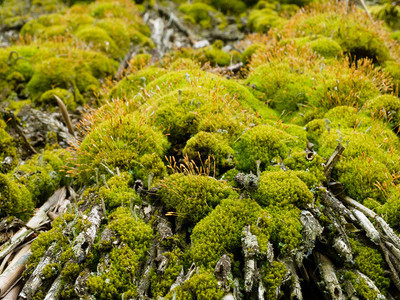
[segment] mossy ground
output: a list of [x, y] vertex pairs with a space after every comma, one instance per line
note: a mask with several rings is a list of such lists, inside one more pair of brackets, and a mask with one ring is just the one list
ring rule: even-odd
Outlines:
[[[247, 18], [249, 24], [241, 30], [258, 34], [248, 36], [243, 43], [225, 45], [216, 38], [210, 46], [199, 49], [183, 48], [172, 52], [156, 62], [151, 50], [128, 59], [126, 71], [110, 80], [117, 72], [120, 62], [133, 45], [149, 49], [154, 47], [149, 28], [143, 24], [139, 12], [145, 8], [127, 0], [75, 2], [51, 5], [43, 0], [41, 16], [32, 8], [21, 8], [21, 15], [30, 10], [35, 17], [28, 20], [14, 18], [8, 7], [15, 1], [4, 1], [0, 10], [1, 22], [9, 25], [20, 22], [20, 40], [9, 47], [0, 49], [0, 85], [3, 102], [10, 108], [29, 103], [42, 110], [55, 111], [55, 94], [63, 100], [70, 112], [85, 104], [101, 104], [84, 115], [73, 154], [56, 147], [27, 158], [22, 156], [6, 122], [0, 122], [0, 217], [14, 216], [25, 220], [60, 186], [69, 185], [83, 192], [79, 201], [71, 207], [68, 213], [54, 221], [51, 230], [40, 235], [33, 244], [27, 277], [48, 248], [53, 247], [61, 253], [59, 261], [48, 264], [44, 269], [42, 289], [36, 293], [37, 298], [45, 294], [55, 277], [61, 274], [64, 285], [61, 292], [61, 299], [77, 298], [73, 286], [77, 277], [88, 272], [87, 293], [98, 299], [139, 297], [143, 277], [148, 279], [148, 296], [169, 299], [221, 299], [227, 291], [236, 289], [246, 297], [243, 268], [245, 258], [242, 247], [243, 228], [249, 226], [259, 245], [258, 273], [268, 299], [275, 297], [279, 286], [286, 282], [287, 270], [282, 258], [291, 257], [304, 247], [304, 225], [300, 220], [303, 210], [311, 211], [334, 234], [332, 222], [325, 217], [326, 208], [321, 203], [319, 194], [330, 180], [341, 182], [344, 193], [378, 213], [396, 230], [400, 230], [400, 143], [399, 139], [400, 103], [396, 86], [400, 82], [398, 45], [381, 24], [372, 24], [360, 9], [351, 6], [346, 14], [343, 7], [332, 2], [300, 1], [196, 1], [192, 3], [175, 3], [185, 23], [202, 30], [223, 29], [230, 25], [243, 26], [241, 18]], [[357, 234], [350, 241], [354, 254], [354, 264], [350, 267], [334, 261], [343, 276], [340, 281], [350, 281], [360, 297], [369, 298], [377, 295], [367, 291], [365, 281], [356, 278], [356, 269], [372, 279], [383, 293], [393, 288], [385, 273], [388, 269], [380, 252]], [[94, 205], [100, 205], [104, 214], [94, 246], [82, 264], [78, 264], [69, 243], [90, 225], [84, 217]], [[215, 266], [224, 253], [230, 258], [232, 266], [227, 290], [223, 290], [214, 273]], [[324, 176], [324, 165], [339, 143], [346, 148], [328, 179]], [[240, 62], [245, 65], [236, 75], [215, 73], [218, 68]], [[394, 28], [399, 26], [391, 16], [397, 11], [374, 12]], [[240, 172], [247, 174], [257, 188], [235, 182], [234, 177]], [[190, 278], [171, 289], [182, 273], [186, 274], [193, 262], [196, 269]], [[160, 223], [172, 229], [165, 237], [160, 233]], [[271, 263], [266, 257], [271, 248], [276, 259]], [[145, 2], [150, 10], [156, 4]]]

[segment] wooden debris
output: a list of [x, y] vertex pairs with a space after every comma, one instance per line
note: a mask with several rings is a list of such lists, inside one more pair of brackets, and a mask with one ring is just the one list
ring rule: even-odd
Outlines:
[[328, 183], [330, 181], [330, 177], [332, 170], [336, 164], [339, 160], [341, 155], [345, 149], [343, 145], [340, 142], [335, 149], [333, 153], [326, 164], [325, 165], [324, 170], [324, 174], [327, 179]]

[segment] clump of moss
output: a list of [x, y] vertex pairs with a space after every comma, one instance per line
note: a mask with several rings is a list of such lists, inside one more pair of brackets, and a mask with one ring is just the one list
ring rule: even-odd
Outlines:
[[180, 255], [176, 249], [175, 251], [162, 253], [168, 260], [168, 265], [165, 270], [162, 274], [158, 274], [153, 268], [151, 278], [151, 286], [150, 288], [154, 297], [158, 297], [158, 296], [162, 297], [166, 295], [170, 289], [172, 285], [176, 280], [180, 273], [183, 267], [180, 263], [180, 258], [179, 260]]
[[166, 204], [167, 208], [176, 210], [179, 217], [185, 221], [193, 224], [199, 221], [209, 213], [224, 199], [237, 195], [230, 186], [224, 182], [208, 176], [177, 173], [163, 179], [162, 184], [163, 188], [159, 192], [162, 201]]
[[[105, 174], [109, 177], [110, 171], [118, 167], [122, 170], [133, 170], [139, 159], [145, 154], [156, 154], [162, 158], [169, 145], [165, 136], [142, 117], [137, 114], [129, 114], [122, 117], [117, 116], [104, 122], [92, 130], [85, 138], [79, 148], [77, 160], [81, 180], [88, 183], [93, 181], [94, 169], [98, 168], [99, 174]], [[113, 153], [112, 157], [108, 153]], [[134, 176], [138, 176], [135, 172]]]
[[213, 268], [222, 255], [226, 253], [233, 253], [241, 249], [241, 234], [242, 230], [245, 225], [254, 224], [261, 209], [259, 205], [254, 201], [249, 199], [228, 199], [222, 201], [211, 213], [200, 221], [194, 228], [191, 237], [192, 242], [191, 253], [195, 262], [208, 267]]
[[[400, 93], [400, 63], [398, 63], [394, 61], [386, 61], [384, 67], [384, 71], [388, 73], [392, 77], [394, 88], [395, 86], [395, 92], [397, 89], [397, 93]], [[399, 35], [398, 41], [400, 42], [400, 34]]]
[[238, 169], [249, 172], [250, 171], [257, 172], [257, 161], [259, 161], [261, 170], [263, 170], [271, 164], [273, 159], [281, 157], [282, 158], [287, 157], [289, 150], [286, 144], [293, 139], [293, 137], [281, 130], [269, 125], [259, 125], [247, 131], [241, 136], [239, 141], [235, 145], [235, 156], [238, 161]]
[[279, 16], [277, 12], [269, 8], [265, 8], [261, 9], [256, 9], [251, 11], [249, 17], [248, 25], [251, 31], [259, 33], [267, 33], [272, 28], [281, 28], [285, 25], [286, 21], [285, 19]]
[[281, 286], [281, 284], [286, 274], [286, 268], [283, 263], [277, 261], [273, 261], [271, 266], [267, 266], [262, 269], [262, 278], [264, 285], [266, 288], [266, 293], [267, 299], [272, 299], [276, 297], [276, 289]]
[[393, 129], [398, 128], [400, 124], [400, 100], [398, 97], [391, 95], [381, 95], [376, 98], [372, 99], [366, 103], [365, 107], [373, 116], [378, 118], [382, 118], [386, 121], [388, 121]]
[[313, 194], [308, 189], [307, 185], [302, 181], [291, 171], [278, 171], [274, 172], [263, 172], [260, 177], [258, 189], [251, 196], [262, 206], [268, 206], [272, 205], [281, 206], [285, 206], [291, 204], [299, 207], [303, 207], [313, 201]]
[[[18, 166], [14, 172], [14, 176], [19, 183], [24, 185], [28, 189], [32, 196], [33, 201], [37, 204], [41, 204], [48, 199], [60, 185], [63, 175], [60, 169], [54, 169], [49, 159], [45, 159], [45, 153], [48, 158], [47, 152], [51, 150], [47, 150], [44, 152], [36, 155], [22, 165]], [[58, 164], [57, 161], [51, 160], [53, 163]]]
[[391, 54], [387, 43], [388, 35], [382, 28], [371, 26], [370, 20], [364, 15], [362, 11], [354, 7], [349, 13], [345, 12], [341, 7], [328, 2], [319, 5], [315, 5], [310, 9], [303, 12], [291, 19], [286, 29], [290, 36], [293, 37], [293, 31], [298, 36], [306, 36], [310, 34], [320, 34], [329, 37], [338, 42], [343, 51], [358, 59], [367, 57], [373, 59], [379, 63], [381, 63], [391, 59]]
[[[149, 247], [153, 238], [153, 232], [151, 226], [147, 224], [142, 220], [131, 216], [128, 208], [119, 207], [114, 213], [110, 215], [110, 223], [109, 228], [117, 234], [123, 244], [118, 248], [113, 248], [109, 255], [110, 263], [106, 272], [93, 275], [88, 279], [87, 284], [89, 291], [99, 299], [108, 299], [116, 297], [122, 294], [132, 297], [137, 296], [137, 287], [134, 280], [140, 263], [146, 256]], [[103, 259], [101, 259], [100, 264], [102, 263]]]
[[384, 164], [369, 157], [361, 157], [349, 158], [341, 161], [341, 162], [337, 167], [338, 180], [343, 183], [349, 196], [359, 201], [363, 201], [369, 197], [374, 199], [382, 203], [386, 202], [386, 194], [384, 190], [380, 189], [377, 185], [387, 182], [389, 177], [389, 170]]
[[201, 131], [195, 135], [187, 141], [185, 148], [183, 150], [183, 155], [187, 155], [189, 159], [194, 161], [197, 165], [201, 165], [202, 161], [210, 157], [212, 162], [216, 168], [215, 173], [216, 176], [222, 173], [233, 166], [234, 162], [233, 157], [234, 150], [230, 147], [228, 143], [221, 134], [217, 133], [212, 133]]
[[376, 299], [377, 297], [377, 291], [374, 290], [369, 287], [363, 278], [359, 276], [352, 271], [346, 271], [343, 276], [344, 281], [345, 280], [349, 280], [352, 284], [357, 294], [357, 296], [361, 297], [361, 299]]
[[289, 157], [283, 160], [284, 165], [292, 170], [299, 171], [305, 171], [310, 173], [310, 175], [314, 177], [316, 182], [323, 182], [325, 178], [324, 175], [324, 169], [323, 164], [325, 161], [319, 154], [315, 154], [312, 160], [307, 159], [307, 155], [305, 151], [301, 152], [296, 152], [292, 153]]
[[55, 109], [57, 106], [57, 102], [55, 98], [55, 96], [59, 97], [67, 107], [68, 110], [74, 110], [76, 107], [76, 103], [74, 97], [74, 95], [69, 91], [64, 89], [58, 88], [56, 88], [48, 91], [42, 94], [40, 98], [37, 100], [38, 104], [46, 107], [51, 109]]
[[103, 199], [107, 209], [114, 209], [121, 206], [129, 207], [131, 202], [135, 203], [139, 203], [139, 197], [134, 190], [129, 186], [132, 179], [128, 173], [124, 172], [111, 178], [107, 181], [107, 186], [100, 187], [99, 194]]
[[298, 38], [295, 40], [297, 45], [301, 47], [305, 46], [309, 47], [314, 51], [325, 58], [329, 59], [330, 58], [335, 58], [339, 56], [342, 52], [342, 49], [340, 45], [334, 40], [329, 37], [319, 36], [315, 36], [311, 37], [308, 37]]
[[212, 28], [212, 26], [219, 26], [221, 29], [226, 26], [226, 20], [223, 14], [219, 13], [216, 9], [204, 3], [198, 2], [194, 3], [185, 3], [180, 5], [179, 8], [180, 11], [185, 14], [185, 19], [189, 21], [194, 24], [200, 24], [203, 28], [208, 29]]
[[[0, 173], [6, 173], [12, 169], [17, 165], [18, 161], [17, 150], [15, 142], [13, 138], [8, 134], [4, 128], [2, 128], [2, 124], [0, 122]], [[5, 159], [11, 159], [11, 161], [9, 164]]]
[[354, 253], [355, 265], [360, 271], [374, 281], [376, 285], [381, 292], [385, 293], [390, 284], [390, 280], [385, 274], [385, 262], [378, 250], [364, 245], [360, 242], [349, 237], [350, 244]]
[[254, 54], [259, 51], [262, 51], [267, 49], [267, 46], [264, 44], [259, 43], [256, 43], [252, 44], [245, 49], [242, 54], [242, 61], [245, 65], [246, 64], [250, 63], [253, 53]]
[[146, 87], [151, 81], [165, 74], [166, 72], [164, 69], [152, 67], [148, 67], [150, 68], [145, 68], [135, 73], [129, 75], [125, 77], [111, 90], [110, 94], [110, 98], [114, 98], [118, 97], [126, 99], [134, 98], [136, 94]]
[[211, 271], [202, 271], [189, 279], [166, 295], [166, 299], [188, 300], [203, 299], [217, 300], [222, 298], [225, 292], [220, 288], [216, 279]]
[[144, 154], [138, 161], [138, 162], [133, 169], [133, 173], [137, 175], [143, 181], [145, 188], [151, 188], [151, 186], [158, 185], [159, 181], [167, 175], [167, 169], [162, 159], [156, 154], [152, 153], [153, 154]]
[[34, 208], [34, 202], [31, 195], [25, 186], [15, 181], [10, 177], [0, 173], [0, 218], [8, 216], [15, 216], [24, 220], [29, 218]]

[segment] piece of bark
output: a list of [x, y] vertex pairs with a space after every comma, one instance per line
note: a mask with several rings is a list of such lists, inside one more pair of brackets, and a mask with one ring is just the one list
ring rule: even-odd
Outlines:
[[89, 268], [86, 268], [85, 270], [80, 273], [75, 282], [74, 286], [74, 290], [77, 296], [81, 298], [89, 297], [87, 284], [87, 280], [89, 279], [91, 273]]
[[346, 203], [354, 207], [363, 213], [370, 218], [375, 220], [379, 225], [383, 232], [396, 248], [400, 250], [400, 238], [386, 222], [379, 216], [374, 212], [357, 201], [347, 196], [342, 199], [346, 202]]
[[250, 228], [250, 224], [242, 230], [242, 239], [241, 237], [242, 244], [242, 248], [244, 256], [244, 280], [245, 290], [247, 293], [251, 292], [256, 278], [255, 274], [257, 269], [256, 258], [260, 253], [257, 237], [251, 233]]
[[44, 299], [45, 300], [55, 300], [59, 299], [63, 285], [62, 281], [62, 277], [61, 274], [59, 274], [51, 286]]
[[391, 243], [386, 241], [385, 244], [388, 250], [395, 256], [398, 261], [400, 261], [400, 250], [397, 248]]
[[333, 265], [331, 261], [324, 255], [319, 252], [315, 251], [314, 253], [323, 284], [324, 284], [326, 291], [332, 299], [346, 300], [345, 299], [340, 285]]
[[322, 199], [326, 205], [330, 207], [337, 215], [346, 217], [349, 221], [356, 222], [357, 220], [349, 209], [338, 199], [329, 191], [325, 191], [327, 192], [322, 193]]
[[[303, 298], [301, 286], [299, 277], [296, 271], [296, 268], [295, 263], [293, 258], [289, 256], [284, 257], [281, 261], [285, 266], [287, 271], [286, 276], [285, 282], [289, 282], [290, 294], [290, 299], [302, 300]], [[276, 291], [276, 296], [278, 296], [280, 292]]]
[[315, 242], [317, 238], [321, 235], [323, 231], [323, 227], [319, 223], [318, 221], [309, 211], [303, 210], [300, 216], [300, 221], [303, 227], [302, 234], [303, 238], [301, 247], [302, 249], [300, 257], [296, 256], [296, 261], [299, 266], [302, 265], [303, 258], [305, 252], [305, 257], [308, 257], [312, 252], [315, 246]]
[[230, 257], [226, 254], [224, 254], [219, 260], [216, 265], [214, 269], [214, 275], [217, 280], [219, 285], [221, 289], [228, 291], [230, 290], [229, 279], [229, 278], [231, 274], [231, 261]]
[[236, 73], [240, 71], [243, 66], [243, 63], [239, 63], [225, 67], [221, 67], [213, 68], [211, 71], [214, 73], [218, 73], [222, 74], [227, 73]]
[[377, 245], [379, 245], [380, 241], [380, 237], [379, 233], [375, 228], [373, 225], [365, 215], [360, 211], [354, 208], [353, 210], [352, 208], [352, 212], [357, 219], [358, 220], [358, 224], [365, 230], [367, 236], [371, 241]]
[[6, 294], [10, 288], [12, 288], [16, 281], [18, 280], [25, 268], [25, 264], [32, 253], [30, 249], [32, 245], [28, 244], [23, 247], [15, 256], [6, 269], [0, 276], [0, 297]]
[[23, 299], [32, 299], [37, 290], [39, 289], [42, 284], [43, 269], [50, 263], [52, 263], [56, 261], [61, 254], [60, 250], [58, 255], [55, 255], [55, 251], [56, 243], [53, 243], [44, 254], [28, 280], [25, 284], [19, 296]]
[[61, 99], [56, 95], [54, 95], [55, 98], [60, 109], [61, 114], [63, 118], [69, 133], [73, 136], [76, 137], [71, 120], [69, 116], [67, 108]]
[[345, 149], [343, 145], [340, 142], [335, 149], [333, 153], [326, 164], [325, 165], [324, 170], [324, 174], [327, 179], [328, 183], [330, 181], [330, 177], [332, 170], [336, 164], [339, 160], [341, 155]]
[[65, 187], [63, 187], [57, 190], [56, 190], [54, 194], [39, 208], [35, 214], [28, 222], [25, 227], [20, 229], [11, 239], [10, 241], [4, 244], [0, 248], [0, 261], [9, 253], [19, 245], [36, 230], [45, 223], [49, 220], [47, 213], [51, 207], [61, 199], [66, 197], [66, 191]]

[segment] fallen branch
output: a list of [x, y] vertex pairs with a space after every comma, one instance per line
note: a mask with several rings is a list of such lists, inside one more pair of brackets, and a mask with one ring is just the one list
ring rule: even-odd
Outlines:
[[[302, 291], [299, 277], [296, 271], [295, 263], [291, 257], [286, 257], [280, 261], [284, 264], [287, 270], [286, 279], [285, 281], [290, 283], [290, 299], [301, 300], [303, 299]], [[277, 297], [279, 293], [277, 290], [276, 295]]]
[[36, 230], [45, 223], [49, 221], [49, 216], [48, 218], [47, 213], [51, 207], [63, 198], [65, 199], [66, 195], [66, 190], [64, 186], [55, 192], [40, 208], [24, 227], [19, 230], [7, 243], [3, 244], [0, 248], [0, 260], [4, 259], [10, 252], [23, 242], [27, 238]]
[[242, 230], [242, 239], [241, 237], [242, 244], [242, 248], [244, 256], [244, 280], [245, 292], [250, 293], [253, 287], [256, 276], [255, 277], [257, 267], [256, 260], [256, 256], [260, 254], [260, 251], [257, 239], [257, 237], [250, 232], [250, 224]]
[[345, 298], [335, 272], [332, 262], [324, 255], [318, 252], [314, 252], [315, 257], [321, 277], [322, 277], [326, 292], [330, 295], [331, 299], [335, 299], [344, 300]]
[[358, 224], [365, 230], [367, 236], [371, 241], [377, 245], [380, 243], [380, 237], [379, 233], [375, 228], [373, 225], [365, 215], [360, 211], [354, 208], [352, 211], [354, 215], [357, 219], [358, 220]]
[[341, 155], [345, 149], [343, 145], [340, 142], [335, 149], [333, 153], [326, 164], [325, 165], [324, 170], [324, 174], [327, 179], [328, 183], [330, 181], [330, 177], [332, 170], [336, 164], [339, 160]]
[[221, 67], [213, 68], [211, 71], [215, 73], [219, 73], [222, 74], [230, 72], [235, 73], [239, 72], [243, 66], [243, 63], [239, 62], [241, 63], [239, 63], [225, 67]]
[[26, 263], [31, 254], [30, 247], [31, 249], [31, 244], [24, 246], [15, 256], [6, 269], [0, 276], [0, 297], [4, 296], [15, 284], [20, 277], [25, 268]]

